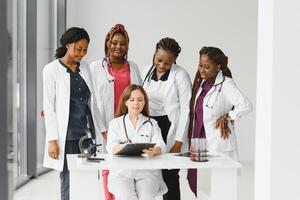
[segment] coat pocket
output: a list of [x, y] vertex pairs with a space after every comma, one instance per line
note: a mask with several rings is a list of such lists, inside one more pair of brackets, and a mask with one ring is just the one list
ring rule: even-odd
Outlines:
[[228, 139], [224, 139], [220, 137], [219, 139], [220, 147], [220, 151], [223, 152], [233, 151], [237, 149], [237, 144], [235, 134], [231, 128], [231, 134], [230, 132], [229, 137]]

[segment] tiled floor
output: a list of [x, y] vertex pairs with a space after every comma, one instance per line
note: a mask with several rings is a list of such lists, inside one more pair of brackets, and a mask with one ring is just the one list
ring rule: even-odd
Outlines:
[[[30, 181], [30, 182], [15, 191], [14, 196], [14, 200], [60, 200], [59, 187], [60, 182], [59, 181], [59, 173], [56, 171], [52, 171], [50, 172]], [[254, 162], [242, 162], [243, 166], [241, 173], [238, 180], [238, 200], [254, 200]], [[181, 192], [182, 200], [195, 200], [195, 198], [191, 192], [187, 183], [186, 178], [186, 171], [180, 171], [181, 179]], [[204, 186], [200, 186], [202, 190], [206, 192], [210, 189]], [[201, 200], [206, 200], [205, 195], [201, 194]], [[209, 180], [209, 176], [205, 175], [204, 178]]]

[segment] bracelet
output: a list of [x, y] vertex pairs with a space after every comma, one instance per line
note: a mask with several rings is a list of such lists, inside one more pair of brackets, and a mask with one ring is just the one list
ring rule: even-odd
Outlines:
[[226, 114], [226, 118], [229, 122], [230, 121], [232, 120], [230, 116], [228, 115], [230, 114]]

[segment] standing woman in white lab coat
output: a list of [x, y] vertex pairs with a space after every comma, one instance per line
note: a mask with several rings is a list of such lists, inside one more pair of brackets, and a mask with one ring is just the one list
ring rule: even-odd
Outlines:
[[[106, 146], [108, 153], [114, 155], [124, 147], [128, 142], [139, 143], [155, 143], [157, 144], [152, 148], [142, 150], [151, 157], [165, 152], [166, 150], [165, 144], [162, 138], [160, 129], [157, 124], [157, 122], [149, 117], [148, 100], [146, 93], [141, 86], [133, 84], [127, 87], [121, 96], [116, 118], [109, 123], [107, 146]], [[116, 200], [155, 200], [155, 197], [161, 195], [167, 191], [167, 187], [163, 181], [160, 170], [111, 170], [108, 179], [108, 190], [115, 195]]]
[[97, 119], [97, 125], [95, 122], [95, 129], [96, 133], [100, 133], [101, 126], [101, 117], [96, 105], [94, 93], [89, 66], [80, 60], [86, 55], [90, 39], [88, 34], [83, 28], [71, 27], [61, 36], [60, 41], [61, 46], [56, 51], [56, 60], [46, 65], [43, 70], [43, 103], [46, 131], [46, 141], [44, 159], [44, 167], [55, 169], [60, 171], [61, 187], [61, 200], [69, 200], [69, 172], [66, 158], [66, 154], [76, 154], [80, 153], [78, 145], [79, 139], [87, 134], [85, 133], [88, 123], [87, 118], [92, 115], [93, 119]]
[[[98, 141], [104, 144], [102, 145], [105, 151], [105, 144], [107, 135], [107, 131], [109, 122], [113, 119], [117, 109], [120, 97], [122, 93], [127, 86], [131, 84], [141, 84], [141, 79], [138, 67], [134, 62], [127, 60], [128, 56], [129, 40], [128, 34], [125, 28], [122, 24], [115, 24], [107, 34], [105, 40], [104, 48], [105, 52], [105, 57], [90, 64], [90, 66], [93, 78], [93, 82], [95, 89], [97, 101], [99, 107], [103, 114], [103, 119], [105, 126], [105, 130], [102, 134], [104, 141]], [[109, 172], [108, 170], [102, 170], [103, 183], [104, 191], [106, 200], [112, 200], [114, 199], [107, 189], [107, 179]]]
[[[190, 106], [191, 106], [189, 132], [189, 139], [194, 138], [206, 138], [208, 153], [223, 153], [236, 160], [238, 160], [238, 153], [236, 137], [234, 127], [234, 122], [251, 111], [252, 109], [252, 105], [248, 99], [238, 88], [232, 78], [231, 72], [228, 67], [228, 58], [219, 48], [213, 47], [202, 47], [199, 53], [200, 55], [198, 69], [193, 83], [192, 96]], [[197, 171], [193, 169], [188, 171], [188, 178], [191, 188], [195, 195], [197, 191]]]
[[[191, 96], [191, 83], [190, 78], [185, 69], [176, 64], [176, 60], [181, 50], [179, 45], [173, 38], [163, 38], [156, 44], [156, 48], [153, 60], [153, 64], [144, 69], [143, 78], [143, 86], [146, 91], [149, 98], [149, 114], [157, 121], [162, 133], [162, 136], [167, 146], [167, 152], [176, 153], [188, 150], [183, 147], [187, 144], [187, 135], [189, 120], [189, 104]], [[164, 200], [180, 200], [179, 174], [179, 169], [173, 169], [171, 170], [162, 170], [163, 177], [168, 189], [168, 193], [163, 196]]]

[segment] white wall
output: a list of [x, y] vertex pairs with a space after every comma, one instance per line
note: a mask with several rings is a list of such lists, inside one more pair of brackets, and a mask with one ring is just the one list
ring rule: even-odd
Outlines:
[[37, 158], [38, 170], [42, 167], [44, 155], [45, 143], [45, 129], [44, 118], [40, 117], [40, 113], [43, 109], [43, 78], [42, 71], [45, 65], [54, 59], [54, 51], [55, 53], [54, 44], [54, 34], [56, 30], [53, 29], [54, 25], [53, 12], [53, 0], [45, 0], [41, 1], [37, 1], [37, 72], [36, 70], [37, 78], [37, 83], [36, 87], [37, 93], [37, 128], [36, 126], [37, 132], [37, 154], [38, 152]]
[[274, 52], [273, 83], [273, 101], [272, 105], [273, 115], [272, 121], [273, 123], [272, 138], [271, 175], [272, 179], [271, 192], [271, 200], [292, 199], [299, 199], [300, 159], [300, 147], [299, 143], [300, 139], [299, 121], [300, 105], [299, 79], [300, 71], [299, 59], [300, 31], [300, 2], [296, 0], [274, 0]]
[[[300, 41], [299, 37], [300, 31], [300, 15], [299, 11], [300, 7], [300, 2], [297, 0], [259, 0], [259, 18], [258, 53], [258, 80], [257, 84], [258, 88], [264, 88], [266, 92], [262, 92], [257, 93], [257, 127], [256, 131], [257, 137], [256, 148], [257, 156], [255, 169], [256, 173], [255, 182], [255, 200], [271, 200], [294, 199], [299, 199], [300, 159], [300, 147], [299, 143], [300, 139], [299, 123], [300, 103], [299, 83], [298, 83], [300, 71], [298, 58]], [[263, 108], [268, 107], [268, 109]]]
[[[210, 46], [216, 46], [222, 49], [229, 58], [229, 66], [233, 73], [234, 78], [242, 91], [248, 96], [255, 106], [256, 92], [256, 48], [257, 16], [257, 2], [252, 0], [228, 0], [224, 1], [216, 0], [205, 1], [201, 0], [191, 0], [187, 1], [177, 0], [153, 0], [149, 1], [133, 0], [120, 1], [114, 0], [104, 1], [106, 0], [67, 0], [67, 27], [75, 26], [84, 27], [90, 33], [91, 39], [87, 60], [89, 62], [103, 57], [104, 53], [103, 46], [105, 34], [115, 23], [123, 23], [129, 32], [130, 42], [129, 58], [139, 64], [141, 71], [146, 64], [151, 64], [155, 46], [159, 39], [167, 36], [175, 38], [183, 49], [177, 60], [178, 64], [185, 67], [193, 80], [198, 60], [198, 53], [200, 48], [205, 45]], [[236, 123], [241, 160], [254, 160], [254, 149], [255, 111]]]

